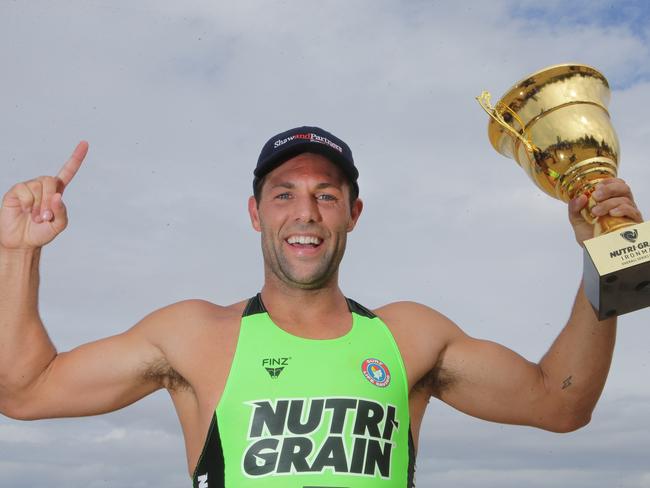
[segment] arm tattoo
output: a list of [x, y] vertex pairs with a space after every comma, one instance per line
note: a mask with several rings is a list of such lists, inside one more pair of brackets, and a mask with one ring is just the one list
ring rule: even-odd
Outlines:
[[572, 375], [569, 375], [563, 382], [561, 387], [563, 390], [569, 388], [572, 384]]

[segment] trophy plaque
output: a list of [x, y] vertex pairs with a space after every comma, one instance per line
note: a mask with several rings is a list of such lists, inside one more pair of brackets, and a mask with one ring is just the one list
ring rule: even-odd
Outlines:
[[608, 82], [600, 72], [592, 67], [579, 64], [563, 64], [549, 67], [530, 75], [516, 84], [493, 106], [488, 92], [483, 92], [477, 99], [489, 116], [488, 137], [493, 147], [500, 153], [515, 160], [541, 190], [553, 197], [566, 202], [584, 193], [590, 198], [582, 213], [583, 217], [594, 226], [594, 238], [584, 241], [584, 264], [583, 281], [586, 294], [600, 320], [650, 306], [650, 222], [638, 223], [625, 217], [593, 216], [590, 210], [597, 204], [591, 196], [596, 184], [607, 178], [616, 177], [620, 152], [619, 143], [607, 110], [610, 94]]

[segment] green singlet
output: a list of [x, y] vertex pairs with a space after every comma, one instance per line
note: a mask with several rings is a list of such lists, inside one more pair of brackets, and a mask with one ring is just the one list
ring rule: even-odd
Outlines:
[[370, 311], [350, 299], [346, 300], [353, 319], [352, 329], [342, 337], [326, 340], [312, 340], [291, 335], [272, 323], [259, 294], [249, 301], [243, 314], [237, 346], [227, 382], [211, 423], [205, 445], [193, 476], [193, 487], [199, 488], [408, 488], [414, 486], [414, 450], [410, 427], [407, 378], [403, 362], [393, 337], [386, 325]]

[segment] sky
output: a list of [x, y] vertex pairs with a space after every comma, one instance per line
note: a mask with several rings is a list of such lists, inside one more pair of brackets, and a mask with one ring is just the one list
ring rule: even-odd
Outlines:
[[[0, 191], [41, 174], [55, 174], [80, 139], [89, 140], [90, 153], [65, 196], [71, 224], [43, 253], [40, 312], [59, 351], [125, 330], [154, 309], [190, 297], [226, 304], [254, 295], [263, 284], [259, 235], [252, 230], [246, 210], [254, 165], [263, 143], [274, 134], [298, 125], [318, 125], [338, 135], [351, 146], [359, 170], [364, 212], [350, 239], [341, 270], [341, 286], [346, 295], [371, 308], [398, 300], [414, 300], [438, 309], [473, 336], [496, 341], [537, 362], [565, 324], [582, 272], [582, 250], [575, 243], [563, 203], [540, 192], [516, 163], [494, 151], [487, 139], [487, 117], [473, 98], [487, 88], [495, 99], [521, 78], [548, 65], [575, 61], [598, 67], [613, 87], [609, 110], [621, 144], [620, 176], [631, 184], [641, 211], [650, 212], [650, 167], [646, 149], [650, 131], [650, 7], [646, 1], [411, 1], [363, 0], [248, 2], [94, 0], [57, 2], [0, 0], [0, 61], [3, 67], [0, 94]], [[433, 399], [422, 428], [417, 469], [417, 486], [629, 488], [650, 487], [650, 386], [650, 309], [621, 316], [614, 360], [605, 390], [589, 425], [571, 434], [554, 434], [525, 427], [499, 425], [471, 418]], [[167, 393], [161, 391], [121, 411], [94, 418], [20, 422], [0, 416], [0, 488], [30, 484], [72, 488], [190, 486], [180, 428]]]

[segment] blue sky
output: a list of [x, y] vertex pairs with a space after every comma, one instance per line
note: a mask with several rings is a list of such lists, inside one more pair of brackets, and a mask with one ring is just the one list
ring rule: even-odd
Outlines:
[[604, 1], [574, 0], [569, 2], [552, 0], [545, 2], [511, 2], [507, 7], [514, 22], [522, 22], [522, 29], [553, 35], [571, 30], [578, 31], [597, 29], [605, 33], [618, 31], [638, 40], [641, 47], [641, 59], [645, 60], [636, 65], [627, 67], [630, 71], [612, 82], [613, 89], [622, 89], [650, 79], [650, 54], [648, 47], [650, 36], [650, 5], [645, 1]]
[[573, 1], [519, 2], [511, 2], [508, 6], [513, 17], [527, 20], [532, 24], [544, 24], [548, 26], [597, 26], [609, 28], [614, 27], [622, 27], [630, 30], [631, 34], [647, 40], [650, 17], [650, 10], [646, 1], [640, 0], [636, 1], [624, 0], [612, 1], [590, 0], [571, 0]]

